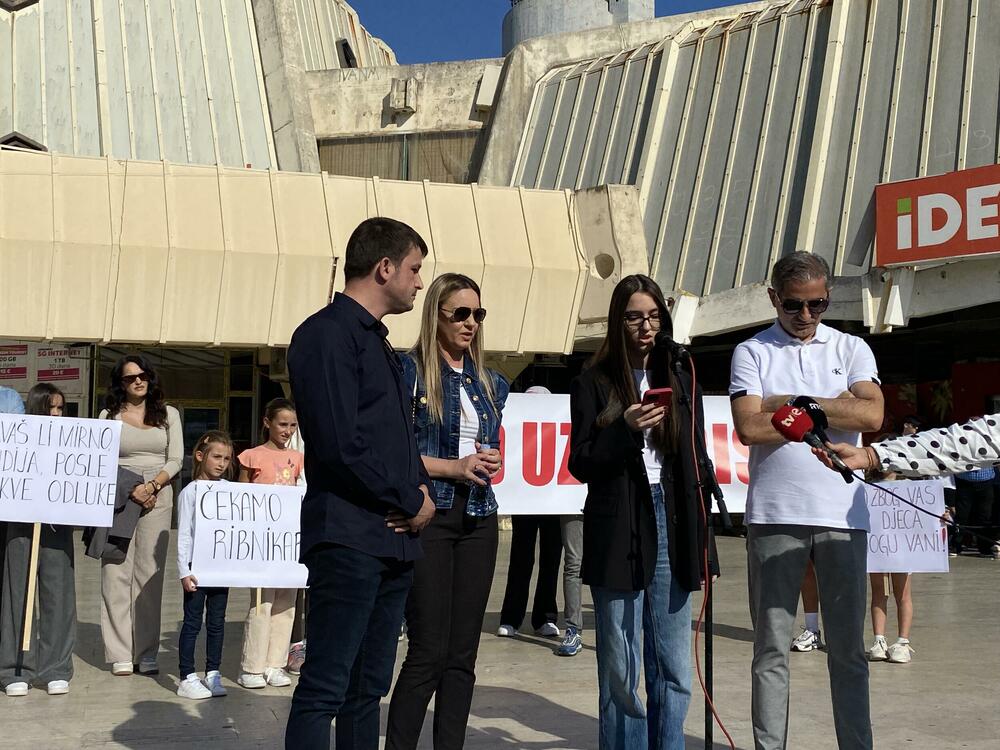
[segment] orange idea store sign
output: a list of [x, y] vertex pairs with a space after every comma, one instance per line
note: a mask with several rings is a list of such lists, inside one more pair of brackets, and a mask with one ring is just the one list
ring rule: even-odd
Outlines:
[[1000, 165], [991, 165], [935, 176], [885, 184], [876, 186], [876, 227], [875, 266], [885, 267], [980, 256], [990, 254], [1000, 254]]

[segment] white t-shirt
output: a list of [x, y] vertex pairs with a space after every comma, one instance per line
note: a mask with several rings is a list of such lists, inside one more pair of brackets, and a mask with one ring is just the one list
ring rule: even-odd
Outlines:
[[[651, 430], [644, 430], [644, 441], [643, 456], [648, 480], [651, 485], [659, 483], [662, 470], [662, 456], [654, 447], [651, 442]], [[645, 392], [650, 388], [647, 370], [634, 369], [633, 374], [639, 394], [640, 402]]]
[[[813, 339], [805, 343], [789, 334], [776, 322], [772, 327], [737, 346], [732, 359], [730, 397], [734, 400], [743, 396], [807, 395], [817, 398], [835, 398], [858, 382], [867, 381], [879, 383], [874, 355], [865, 341], [820, 324]], [[751, 446], [749, 466], [750, 479], [745, 520], [746, 524], [782, 524], [822, 526], [836, 528], [869, 529], [869, 521], [863, 484], [856, 481], [848, 485], [840, 475], [827, 469], [812, 455], [809, 447], [799, 442]], [[827, 429], [831, 441], [859, 444], [860, 433]]]
[[[480, 425], [478, 415], [470, 398], [464, 387], [460, 386], [461, 415], [458, 458], [460, 459], [473, 454], [477, 452], [476, 445], [479, 435]], [[463, 368], [452, 368], [459, 373], [463, 373]]]

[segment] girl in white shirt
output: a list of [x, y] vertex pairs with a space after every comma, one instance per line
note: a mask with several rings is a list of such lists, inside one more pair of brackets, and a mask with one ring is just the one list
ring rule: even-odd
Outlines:
[[[191, 569], [193, 539], [197, 496], [194, 481], [180, 493], [178, 500], [178, 525], [177, 558], [179, 577], [183, 586], [184, 618], [179, 637], [178, 654], [181, 680], [177, 690], [178, 696], [193, 699], [200, 699], [226, 695], [219, 670], [222, 656], [225, 616], [229, 590], [223, 587], [212, 588], [200, 587]], [[230, 436], [224, 432], [215, 430], [206, 433], [198, 440], [193, 451], [193, 480], [225, 481], [231, 477], [234, 449]], [[203, 621], [206, 629], [206, 674], [204, 680], [200, 679], [194, 667], [194, 649]]]

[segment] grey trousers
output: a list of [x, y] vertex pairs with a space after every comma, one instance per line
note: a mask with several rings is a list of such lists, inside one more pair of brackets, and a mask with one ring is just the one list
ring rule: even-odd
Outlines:
[[6, 530], [3, 560], [3, 584], [0, 605], [0, 683], [4, 688], [14, 682], [43, 683], [72, 679], [76, 626], [76, 608], [72, 527], [43, 524], [41, 529], [37, 579], [38, 604], [29, 651], [21, 653], [24, 614], [33, 524], [9, 523]]
[[581, 573], [583, 546], [583, 515], [562, 515], [560, 519], [562, 541], [564, 549], [563, 574], [564, 608], [565, 626], [575, 628], [579, 631], [583, 630], [582, 606], [581, 601], [582, 586]]
[[750, 611], [755, 635], [752, 668], [752, 719], [756, 750], [784, 750], [788, 746], [789, 654], [798, 603], [799, 593], [808, 558], [813, 558], [826, 634], [827, 658], [838, 747], [842, 750], [871, 750], [873, 743], [869, 699], [869, 677], [864, 640], [864, 623], [867, 600], [867, 533], [863, 531], [792, 525], [750, 525], [747, 539]]

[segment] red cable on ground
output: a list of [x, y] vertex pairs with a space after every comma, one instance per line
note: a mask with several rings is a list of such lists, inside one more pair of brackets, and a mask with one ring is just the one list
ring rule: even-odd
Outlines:
[[708, 556], [709, 540], [708, 519], [701, 480], [700, 469], [695, 449], [697, 424], [697, 376], [695, 364], [692, 358], [688, 358], [692, 377], [691, 392], [691, 452], [700, 503], [700, 516], [702, 524], [704, 545], [703, 566], [705, 592], [696, 625], [694, 646], [696, 670], [699, 682], [706, 701], [711, 709], [713, 717], [729, 743], [731, 750], [736, 750], [734, 741], [722, 721], [705, 684], [698, 655], [700, 633], [703, 627], [706, 608], [712, 590], [711, 575]]

